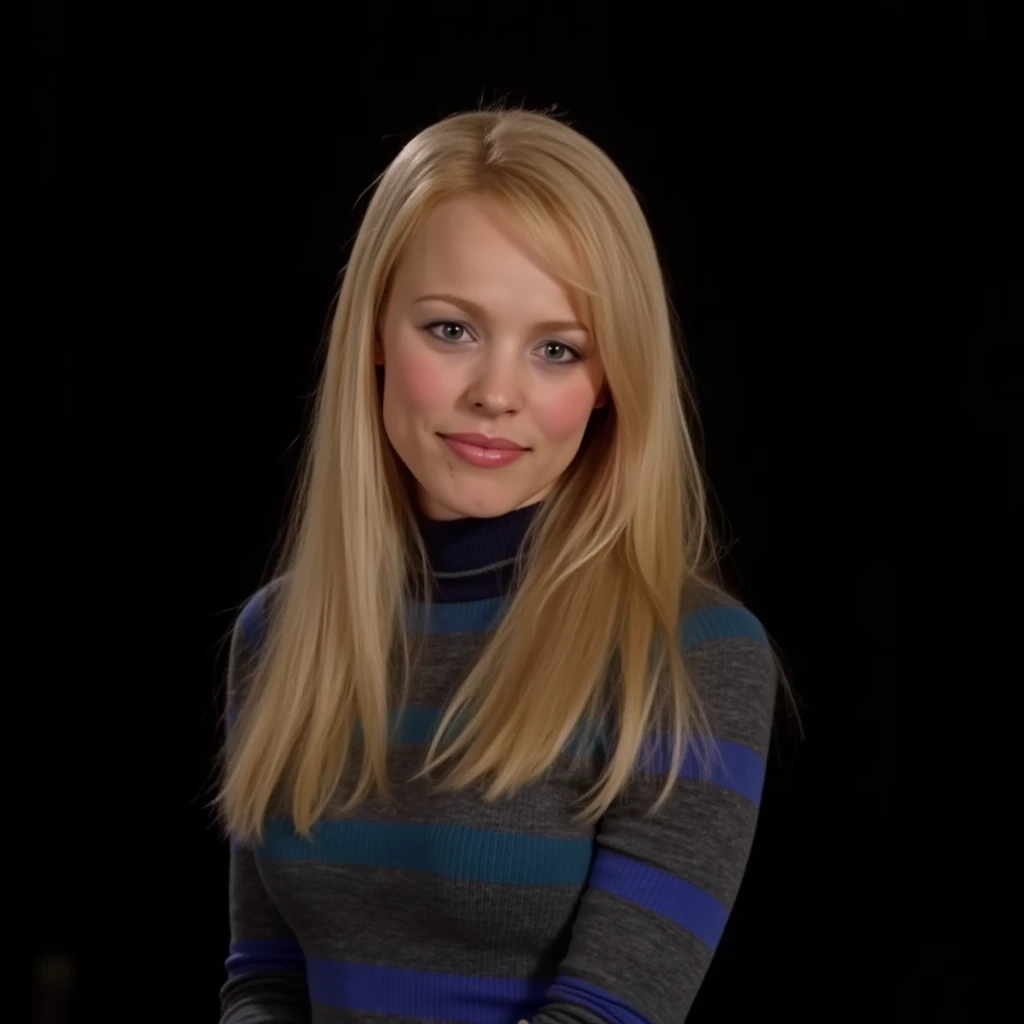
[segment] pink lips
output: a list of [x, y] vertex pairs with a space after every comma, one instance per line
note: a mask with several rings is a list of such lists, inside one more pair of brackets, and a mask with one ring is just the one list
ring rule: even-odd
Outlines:
[[[471, 443], [463, 439], [468, 436], [482, 437], [482, 435], [460, 435], [440, 436], [453, 452], [469, 464], [483, 468], [497, 468], [509, 465], [525, 455], [528, 450], [514, 445], [510, 447], [486, 446], [476, 443]], [[500, 439], [485, 438], [490, 443]], [[501, 438], [507, 444], [513, 444]]]
[[525, 446], [520, 445], [506, 438], [475, 433], [454, 433], [440, 436], [450, 439], [463, 442], [484, 448], [510, 450], [523, 450]]

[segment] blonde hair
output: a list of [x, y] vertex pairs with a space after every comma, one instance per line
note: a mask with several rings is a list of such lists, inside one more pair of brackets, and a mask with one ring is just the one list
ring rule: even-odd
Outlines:
[[[344, 271], [291, 523], [273, 576], [282, 579], [251, 681], [229, 736], [218, 802], [229, 832], [243, 839], [260, 839], [267, 814], [280, 802], [304, 836], [324, 812], [351, 760], [359, 770], [339, 812], [350, 813], [372, 794], [389, 798], [386, 764], [390, 715], [406, 700], [411, 676], [407, 613], [417, 599], [429, 609], [431, 577], [427, 553], [416, 523], [409, 472], [394, 453], [385, 434], [372, 347], [394, 269], [408, 242], [438, 202], [471, 194], [501, 201], [549, 272], [564, 283], [593, 326], [610, 401], [593, 413], [578, 454], [531, 522], [506, 611], [447, 707], [419, 775], [452, 765], [439, 787], [450, 790], [481, 783], [484, 800], [494, 801], [543, 776], [578, 728], [614, 732], [615, 744], [576, 821], [595, 822], [623, 791], [636, 769], [646, 733], [664, 721], [675, 739], [671, 767], [651, 814], [667, 799], [691, 738], [712, 731], [679, 649], [683, 588], [692, 579], [722, 590], [702, 475], [686, 419], [691, 404], [675, 325], [652, 235], [630, 186], [607, 154], [577, 131], [544, 112], [494, 108], [451, 115], [409, 141], [379, 179]], [[392, 659], [396, 638], [402, 647], [400, 686], [393, 686]], [[707, 771], [714, 744], [694, 744], [697, 761]], [[424, 592], [412, 594], [409, 580], [419, 578]]]

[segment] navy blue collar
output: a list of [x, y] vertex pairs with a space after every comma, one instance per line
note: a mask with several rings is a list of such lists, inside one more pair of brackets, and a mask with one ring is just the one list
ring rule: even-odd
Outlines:
[[416, 518], [426, 546], [432, 568], [437, 577], [431, 601], [446, 603], [479, 600], [504, 594], [510, 589], [515, 560], [520, 550], [528, 527], [543, 502], [539, 501], [493, 518], [464, 518], [452, 520], [432, 520], [417, 511]]

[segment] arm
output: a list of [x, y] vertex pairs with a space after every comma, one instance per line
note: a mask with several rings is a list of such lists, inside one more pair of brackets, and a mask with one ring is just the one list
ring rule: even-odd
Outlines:
[[642, 817], [665, 780], [643, 784], [611, 807], [599, 826], [590, 878], [574, 925], [568, 953], [532, 1024], [680, 1024], [685, 1020], [710, 963], [742, 880], [754, 836], [773, 715], [776, 683], [775, 664], [760, 622], [744, 608], [709, 608], [688, 619], [686, 661], [698, 689], [709, 703], [709, 717], [726, 766], [710, 779], [700, 780], [688, 754], [670, 797], [653, 818]]
[[[230, 954], [225, 963], [228, 979], [220, 991], [221, 1012], [220, 1024], [306, 1024], [311, 1019], [304, 958], [297, 939], [273, 902], [262, 880], [254, 851], [233, 841], [231, 845], [229, 886]], [[240, 696], [251, 677], [254, 650], [247, 638], [255, 633], [250, 622], [260, 609], [258, 594], [244, 609], [235, 624], [231, 641], [228, 671], [227, 721], [230, 730]]]
[[220, 992], [221, 1010], [220, 1024], [306, 1024], [311, 1019], [303, 953], [293, 933], [274, 906], [262, 882], [252, 850], [234, 845], [231, 853], [230, 876], [230, 904], [231, 938], [230, 954], [226, 961], [228, 977]]

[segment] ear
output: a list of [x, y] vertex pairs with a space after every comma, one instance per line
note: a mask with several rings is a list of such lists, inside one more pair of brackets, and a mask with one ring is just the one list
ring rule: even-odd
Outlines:
[[603, 385], [593, 406], [593, 409], [598, 409], [602, 408], [606, 405], [608, 398], [608, 392], [607, 387]]
[[384, 347], [380, 340], [379, 335], [375, 334], [373, 347], [374, 355], [374, 361], [375, 365], [382, 366], [385, 364], [384, 353]]

